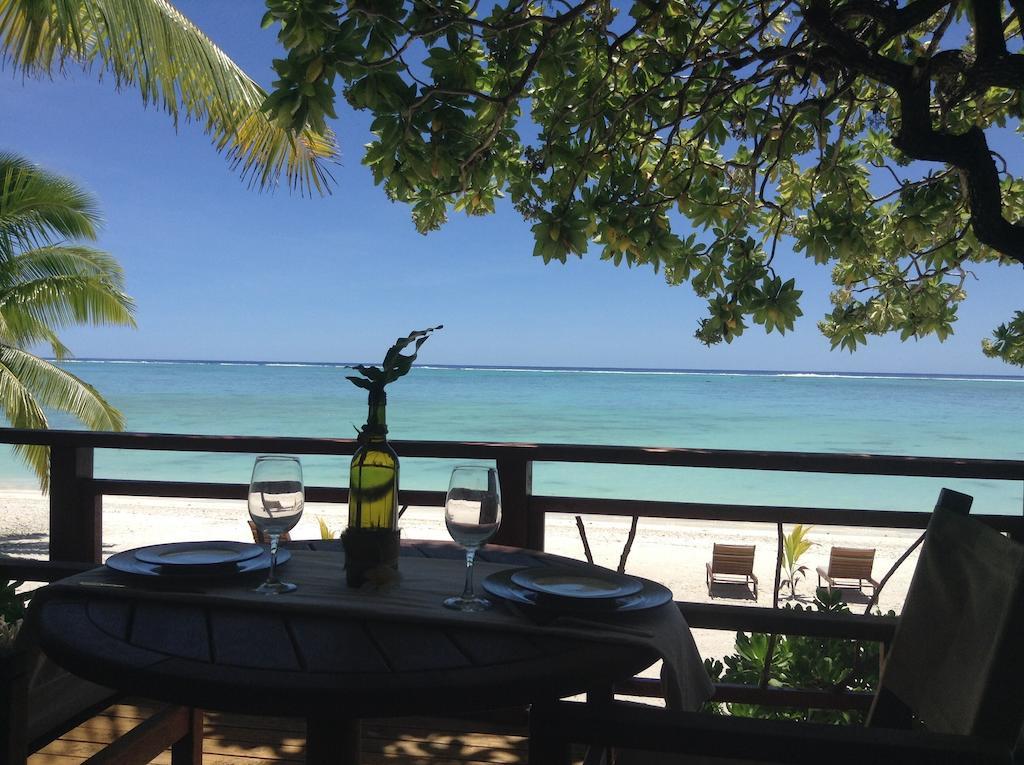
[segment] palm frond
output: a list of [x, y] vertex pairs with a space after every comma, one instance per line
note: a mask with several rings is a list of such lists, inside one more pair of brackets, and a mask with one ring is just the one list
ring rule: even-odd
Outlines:
[[5, 315], [0, 311], [0, 344], [9, 345], [22, 348], [29, 348], [44, 344], [49, 346], [52, 354], [58, 361], [70, 357], [70, 349], [63, 344], [54, 330], [45, 322], [23, 311], [19, 311], [12, 314]]
[[[72, 374], [24, 350], [46, 342], [60, 359], [69, 353], [55, 332], [69, 325], [106, 324], [134, 326], [134, 302], [124, 291], [124, 269], [107, 253], [84, 245], [55, 243], [54, 239], [94, 238], [99, 216], [95, 200], [72, 182], [49, 173], [15, 155], [0, 152], [0, 410], [12, 426], [24, 428], [46, 428], [48, 424], [44, 408], [66, 412], [91, 429], [122, 430], [124, 419], [94, 388]], [[39, 446], [18, 445], [14, 450], [34, 470], [44, 491], [49, 487], [49, 450]], [[46, 0], [26, 5], [45, 9]]]
[[39, 481], [41, 491], [46, 494], [50, 488], [49, 473], [50, 451], [49, 447], [38, 445], [15, 444], [12, 449], [34, 473]]
[[49, 344], [56, 358], [62, 359], [70, 353], [57, 336], [54, 330], [78, 324], [134, 326], [134, 302], [123, 292], [124, 278], [123, 269], [109, 253], [85, 246], [66, 245], [32, 249], [0, 261], [0, 343], [26, 348], [38, 343]]
[[48, 421], [40, 405], [34, 398], [31, 391], [17, 374], [2, 365], [3, 346], [0, 346], [0, 409], [12, 427], [21, 428], [35, 428], [40, 429], [48, 427]]
[[[67, 413], [89, 428], [95, 430], [121, 431], [124, 427], [124, 419], [120, 412], [105, 400], [94, 387], [67, 371], [26, 351], [8, 346], [0, 346], [0, 405], [14, 427], [46, 427], [46, 419], [40, 407], [46, 407]], [[31, 424], [35, 417], [37, 424]]]
[[0, 290], [0, 314], [9, 331], [21, 323], [23, 314], [30, 321], [44, 323], [55, 329], [86, 324], [97, 326], [120, 326], [135, 327], [134, 315], [134, 302], [129, 296], [97, 277], [83, 276], [57, 276], [23, 282]]
[[[45, 414], [28, 389], [16, 376], [0, 366], [0, 409], [12, 427], [40, 429], [45, 428], [49, 425]], [[49, 487], [49, 448], [41, 446], [18, 444], [13, 446], [13, 450], [35, 474], [44, 493]]]
[[94, 197], [71, 181], [46, 171], [19, 156], [9, 153], [0, 153], [0, 236], [7, 245], [0, 245], [0, 255], [11, 257], [13, 246], [30, 247], [44, 246], [57, 239], [95, 239], [100, 218], [98, 205]]
[[124, 288], [124, 269], [110, 253], [91, 247], [79, 245], [51, 245], [22, 251], [13, 256], [0, 261], [0, 291], [6, 286], [30, 280], [64, 276], [76, 276], [95, 277], [120, 289]]
[[338, 153], [333, 133], [318, 134], [308, 129], [297, 136], [272, 124], [260, 108], [267, 94], [193, 24], [166, 0], [0, 0], [0, 48], [4, 57], [22, 72], [51, 74], [72, 60], [87, 70], [97, 67], [114, 75], [117, 86], [137, 86], [146, 105], [155, 104], [169, 113], [177, 126], [181, 119], [202, 123], [218, 151], [224, 152], [231, 162], [251, 184], [263, 188], [272, 187], [283, 174], [291, 188], [307, 192], [328, 193], [333, 180], [324, 163]]

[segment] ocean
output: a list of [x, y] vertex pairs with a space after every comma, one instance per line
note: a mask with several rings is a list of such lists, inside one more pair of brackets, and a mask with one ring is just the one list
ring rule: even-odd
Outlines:
[[[389, 388], [388, 417], [391, 438], [595, 444], [1023, 459], [1024, 378], [763, 372], [500, 368], [419, 366]], [[366, 417], [365, 392], [347, 382], [342, 364], [84, 360], [67, 362], [65, 367], [95, 386], [126, 415], [128, 430], [145, 432], [328, 437], [351, 437]], [[594, 465], [539, 464], [535, 467], [534, 490], [536, 494], [928, 511], [941, 485], [974, 494], [978, 512], [1019, 514], [1024, 506], [1024, 488], [1020, 482], [821, 475], [776, 472]], [[252, 456], [98, 451], [96, 475], [114, 478], [248, 482]], [[402, 461], [403, 488], [445, 489], [452, 461], [407, 459]], [[347, 477], [346, 459], [303, 457], [307, 485], [344, 486]], [[29, 489], [33, 478], [7, 450], [0, 452], [0, 485]], [[72, 420], [54, 415], [51, 427], [77, 427]]]

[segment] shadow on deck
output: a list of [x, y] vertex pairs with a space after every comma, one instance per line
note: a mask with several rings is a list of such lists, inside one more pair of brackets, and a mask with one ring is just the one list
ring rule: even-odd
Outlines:
[[[527, 764], [526, 732], [523, 726], [453, 719], [406, 718], [390, 720], [368, 720], [363, 723], [363, 765], [470, 765], [499, 763], [511, 765]], [[304, 763], [304, 724], [298, 720], [208, 713], [203, 750], [203, 765], [266, 765], [273, 762]], [[155, 708], [142, 700], [112, 706], [45, 747], [29, 759], [29, 765], [77, 765], [143, 720]], [[158, 765], [170, 765], [170, 753], [166, 752], [152, 762]]]

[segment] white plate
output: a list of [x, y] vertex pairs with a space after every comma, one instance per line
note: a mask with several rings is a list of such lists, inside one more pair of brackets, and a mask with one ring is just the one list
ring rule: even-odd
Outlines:
[[623, 597], [637, 593], [642, 589], [642, 583], [636, 579], [594, 567], [582, 568], [536, 567], [516, 571], [511, 576], [511, 581], [519, 586], [538, 593], [544, 596], [590, 600], [609, 600]]
[[146, 563], [168, 567], [184, 567], [221, 566], [238, 563], [254, 558], [262, 552], [263, 548], [257, 544], [226, 541], [203, 541], [156, 545], [133, 550], [135, 559]]

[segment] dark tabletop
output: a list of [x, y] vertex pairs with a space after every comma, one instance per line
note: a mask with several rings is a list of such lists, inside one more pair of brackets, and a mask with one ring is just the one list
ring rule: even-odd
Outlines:
[[[337, 712], [351, 717], [444, 714], [520, 705], [605, 687], [615, 680], [627, 678], [651, 664], [657, 658], [649, 651], [633, 646], [533, 634], [514, 634], [472, 626], [432, 625], [304, 613], [268, 612], [137, 600], [110, 600], [90, 593], [60, 593], [42, 601], [33, 619], [41, 646], [49, 656], [75, 674], [119, 690], [169, 702], [231, 712], [309, 717]], [[479, 560], [516, 565], [587, 565], [548, 554], [489, 545], [478, 553]], [[463, 548], [447, 542], [409, 541], [402, 544], [402, 556], [464, 558]], [[339, 542], [291, 542], [291, 546], [341, 554]]]

